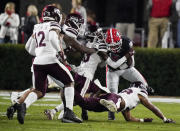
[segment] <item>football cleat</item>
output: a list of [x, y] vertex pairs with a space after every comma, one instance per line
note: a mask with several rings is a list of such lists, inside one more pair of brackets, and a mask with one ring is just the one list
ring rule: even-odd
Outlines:
[[9, 120], [13, 119], [13, 116], [16, 111], [16, 103], [15, 105], [11, 105], [11, 106], [7, 108], [7, 113], [6, 114]]
[[108, 110], [112, 112], [116, 112], [117, 110], [116, 104], [111, 100], [109, 100], [101, 99], [100, 102], [101, 105], [105, 106]]
[[68, 108], [66, 108], [66, 112], [65, 110], [62, 120], [62, 122], [67, 123], [82, 123], [82, 120], [75, 115], [73, 111]]
[[88, 120], [88, 114], [87, 110], [83, 109], [82, 110], [81, 118], [84, 120]]
[[24, 103], [20, 104], [17, 104], [17, 117], [18, 121], [20, 124], [24, 124], [24, 120], [26, 112], [26, 104]]
[[54, 116], [54, 112], [53, 114], [52, 110], [47, 109], [45, 110], [44, 111], [45, 116], [46, 115], [49, 120], [53, 120]]
[[114, 112], [110, 112], [109, 110], [108, 115], [108, 120], [115, 120], [115, 113]]

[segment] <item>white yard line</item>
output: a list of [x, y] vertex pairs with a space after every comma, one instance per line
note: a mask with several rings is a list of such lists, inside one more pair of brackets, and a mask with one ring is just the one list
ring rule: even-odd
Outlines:
[[[163, 97], [159, 96], [151, 96], [153, 97], [149, 97], [149, 100], [152, 102], [158, 102], [173, 103], [180, 103], [180, 98], [171, 97], [167, 97], [161, 96]], [[47, 93], [43, 99], [40, 100], [45, 101], [59, 101], [56, 99], [60, 99], [59, 93]], [[12, 92], [4, 91], [0, 91], [0, 96], [6, 97], [5, 98], [5, 99], [9, 99], [10, 93]]]

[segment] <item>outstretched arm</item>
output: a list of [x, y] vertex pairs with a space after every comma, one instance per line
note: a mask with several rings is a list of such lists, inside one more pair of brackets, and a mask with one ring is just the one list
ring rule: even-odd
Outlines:
[[123, 115], [126, 121], [140, 122], [152, 122], [153, 119], [151, 118], [143, 118], [139, 119], [141, 118], [136, 118], [132, 116], [131, 115], [130, 110], [126, 110], [122, 112]]
[[157, 116], [165, 122], [163, 123], [176, 123], [171, 119], [167, 119], [160, 110], [159, 108], [158, 108], [149, 101], [148, 99], [141, 95], [138, 95], [139, 98], [141, 103], [147, 108], [150, 110]]
[[70, 37], [66, 35], [64, 35], [63, 39], [65, 43], [71, 46], [80, 52], [83, 53], [91, 54], [96, 52], [97, 51], [93, 48], [89, 48], [82, 45], [80, 45], [80, 43], [74, 38]]

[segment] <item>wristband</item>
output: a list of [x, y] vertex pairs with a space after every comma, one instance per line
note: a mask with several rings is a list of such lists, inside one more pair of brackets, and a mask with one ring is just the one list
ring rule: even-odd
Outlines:
[[144, 122], [144, 118], [143, 120], [141, 117], [140, 122]]

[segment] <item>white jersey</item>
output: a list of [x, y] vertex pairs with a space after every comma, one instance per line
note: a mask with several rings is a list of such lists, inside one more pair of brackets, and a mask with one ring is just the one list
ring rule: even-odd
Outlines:
[[134, 87], [126, 89], [122, 91], [121, 91], [118, 95], [122, 97], [125, 102], [125, 107], [122, 111], [126, 110], [130, 110], [136, 107], [140, 102], [138, 95], [138, 94], [143, 96], [147, 98], [148, 98], [148, 96], [147, 92], [143, 89], [138, 88]]
[[[90, 79], [91, 80], [93, 79], [95, 72], [98, 66], [98, 64], [102, 62], [99, 55], [96, 53], [92, 53], [94, 54], [84, 54], [84, 56], [82, 60], [80, 65], [77, 67], [77, 71], [76, 71], [78, 74]], [[89, 42], [85, 45], [90, 48], [93, 46], [93, 45], [94, 44]]]
[[[52, 29], [56, 29], [60, 31], [61, 31], [61, 27], [60, 26], [57, 22], [52, 21], [50, 22], [46, 22], [38, 24], [37, 23], [34, 27], [33, 33], [35, 37], [36, 46], [35, 50], [35, 54], [36, 56], [34, 62], [34, 64], [40, 64], [38, 65], [48, 64], [57, 63], [58, 61], [57, 56], [56, 58], [57, 52], [64, 50], [60, 47], [63, 45], [60, 45], [61, 41], [56, 32], [55, 31], [51, 31]], [[54, 32], [54, 36], [53, 34]]]
[[98, 65], [101, 61], [101, 60], [98, 54], [96, 53], [92, 53], [94, 54], [84, 54], [84, 57], [82, 61], [81, 60], [81, 64], [77, 67], [77, 72], [78, 74], [90, 79], [91, 81], [93, 78]]

